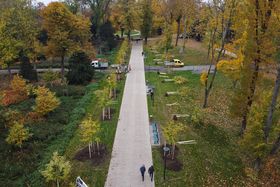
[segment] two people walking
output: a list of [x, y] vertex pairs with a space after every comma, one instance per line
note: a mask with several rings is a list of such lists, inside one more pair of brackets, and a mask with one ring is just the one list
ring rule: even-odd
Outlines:
[[[151, 181], [153, 181], [154, 171], [154, 169], [153, 165], [151, 165], [148, 170], [149, 176], [150, 174]], [[144, 177], [146, 170], [144, 163], [140, 168], [141, 175], [142, 177], [142, 181], [144, 181]]]

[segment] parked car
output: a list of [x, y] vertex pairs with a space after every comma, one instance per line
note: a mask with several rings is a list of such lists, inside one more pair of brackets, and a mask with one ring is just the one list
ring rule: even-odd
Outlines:
[[98, 69], [105, 69], [109, 67], [109, 63], [101, 59], [94, 59], [96, 60], [92, 60], [91, 65], [93, 68]]
[[184, 67], [184, 63], [182, 62], [178, 59], [174, 59], [170, 61], [166, 61], [164, 62], [165, 66], [178, 67]]

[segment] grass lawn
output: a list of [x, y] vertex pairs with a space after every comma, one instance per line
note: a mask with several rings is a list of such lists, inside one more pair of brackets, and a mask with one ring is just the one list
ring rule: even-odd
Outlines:
[[[180, 54], [180, 46], [176, 47], [173, 47], [173, 48], [169, 50], [170, 58], [177, 58], [184, 62], [186, 66], [189, 65], [204, 65], [208, 63], [207, 60], [207, 50], [205, 49], [204, 48], [202, 43], [190, 40], [187, 44], [184, 52]], [[147, 58], [145, 62], [145, 65], [154, 66], [161, 66], [164, 64], [158, 64], [152, 59], [162, 59], [158, 61], [164, 62], [163, 61], [165, 60], [165, 55], [164, 50], [161, 45], [160, 42], [160, 38], [158, 38], [153, 41], [149, 41], [148, 44], [144, 49], [147, 55]], [[170, 60], [172, 59], [168, 59], [166, 60]]]
[[[179, 119], [185, 125], [186, 130], [180, 134], [179, 139], [181, 141], [194, 139], [198, 143], [193, 145], [178, 145], [179, 151], [178, 158], [183, 165], [182, 170], [178, 172], [167, 170], [167, 180], [163, 181], [163, 162], [159, 148], [153, 148], [153, 157], [156, 174], [155, 181], [157, 186], [243, 186], [245, 175], [244, 171], [245, 167], [242, 161], [242, 157], [237, 144], [238, 124], [237, 120], [229, 118], [228, 99], [231, 92], [231, 83], [227, 78], [220, 74], [218, 74], [213, 90], [209, 100], [209, 108], [201, 110], [203, 95], [203, 90], [199, 80], [199, 75], [188, 72], [174, 72], [168, 75], [171, 78], [175, 76], [183, 76], [189, 81], [184, 85], [177, 85], [174, 83], [162, 83], [160, 77], [155, 73], [146, 73], [146, 78], [150, 84], [155, 85], [155, 103], [152, 107], [150, 98], [148, 99], [149, 105], [149, 113], [158, 124], [163, 127], [167, 121], [171, 119], [171, 114], [175, 113], [192, 115], [193, 111], [197, 109], [200, 111], [201, 119], [199, 123], [194, 123], [189, 119]], [[165, 92], [170, 91], [177, 91], [182, 87], [187, 87], [189, 90], [187, 96], [171, 96], [165, 97]], [[180, 106], [171, 108], [166, 106], [167, 103], [173, 103], [178, 102]]]

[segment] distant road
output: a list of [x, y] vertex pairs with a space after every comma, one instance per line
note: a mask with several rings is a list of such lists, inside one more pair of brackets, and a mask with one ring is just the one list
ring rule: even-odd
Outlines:
[[[37, 71], [38, 73], [43, 72], [47, 72], [45, 71], [51, 70], [55, 72], [60, 72], [61, 70], [61, 68], [51, 68], [53, 69], [45, 68], [38, 68]], [[0, 75], [8, 75], [8, 70], [0, 70]], [[14, 74], [19, 73], [19, 69], [11, 69], [12, 74]], [[65, 68], [65, 71], [67, 71], [69, 70]]]
[[[186, 66], [179, 68], [170, 68], [171, 70], [176, 71], [192, 71], [196, 73], [200, 73], [204, 71], [208, 71], [210, 65], [198, 65], [194, 66]], [[168, 70], [169, 69], [163, 66], [145, 66], [145, 71], [155, 72], [160, 71], [162, 71], [163, 72]], [[51, 69], [47, 68], [38, 68], [37, 71], [38, 73], [43, 72], [45, 72]], [[8, 75], [8, 70], [0, 70], [0, 75]], [[13, 69], [11, 70], [12, 74], [14, 74], [19, 73], [19, 69]], [[60, 72], [61, 70], [61, 68], [52, 68], [51, 70], [55, 72]], [[212, 71], [214, 70], [215, 66], [212, 66]], [[105, 70], [96, 70], [99, 71], [107, 71]], [[65, 68], [65, 71], [67, 71], [69, 70]]]
[[[168, 70], [169, 69], [175, 71], [193, 71], [195, 73], [200, 73], [204, 71], [208, 71], [208, 70], [210, 66], [211, 65], [197, 65], [195, 66], [186, 66], [178, 68], [169, 68], [162, 66], [145, 66], [145, 71], [155, 72], [160, 71], [164, 72]], [[211, 71], [214, 71], [215, 67], [214, 64], [211, 68]]]

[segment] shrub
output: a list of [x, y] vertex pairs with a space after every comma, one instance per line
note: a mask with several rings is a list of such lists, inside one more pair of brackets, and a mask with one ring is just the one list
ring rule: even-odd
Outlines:
[[181, 76], [175, 76], [174, 79], [175, 83], [178, 84], [183, 84], [187, 82], [187, 79]]
[[21, 77], [17, 75], [15, 76], [14, 76], [12, 81], [8, 89], [4, 91], [1, 97], [2, 98], [1, 103], [3, 106], [7, 106], [9, 105], [18, 103], [27, 99], [28, 97], [28, 87], [26, 81]]
[[86, 54], [85, 52], [76, 52], [70, 57], [69, 62], [69, 71], [67, 75], [67, 79], [69, 82], [69, 84], [84, 84], [90, 82], [92, 78], [94, 73], [93, 69], [90, 65], [91, 60], [89, 58]]
[[32, 135], [28, 132], [30, 131], [26, 128], [23, 127], [25, 126], [21, 123], [17, 123], [17, 121], [10, 129], [8, 137], [6, 139], [7, 143], [11, 144], [15, 144], [17, 146], [21, 147], [23, 143], [23, 141], [25, 141]]
[[59, 81], [60, 77], [58, 72], [53, 72], [55, 71], [48, 70], [48, 71], [43, 73], [42, 75], [42, 79], [47, 83], [49, 83], [52, 87], [54, 83], [57, 82], [58, 79]]
[[35, 104], [34, 110], [39, 116], [43, 116], [47, 114], [55, 109], [59, 106], [60, 102], [58, 98], [56, 98], [55, 94], [51, 92], [48, 88], [42, 87], [38, 87], [34, 92], [36, 95], [37, 96], [35, 101], [36, 105]]

